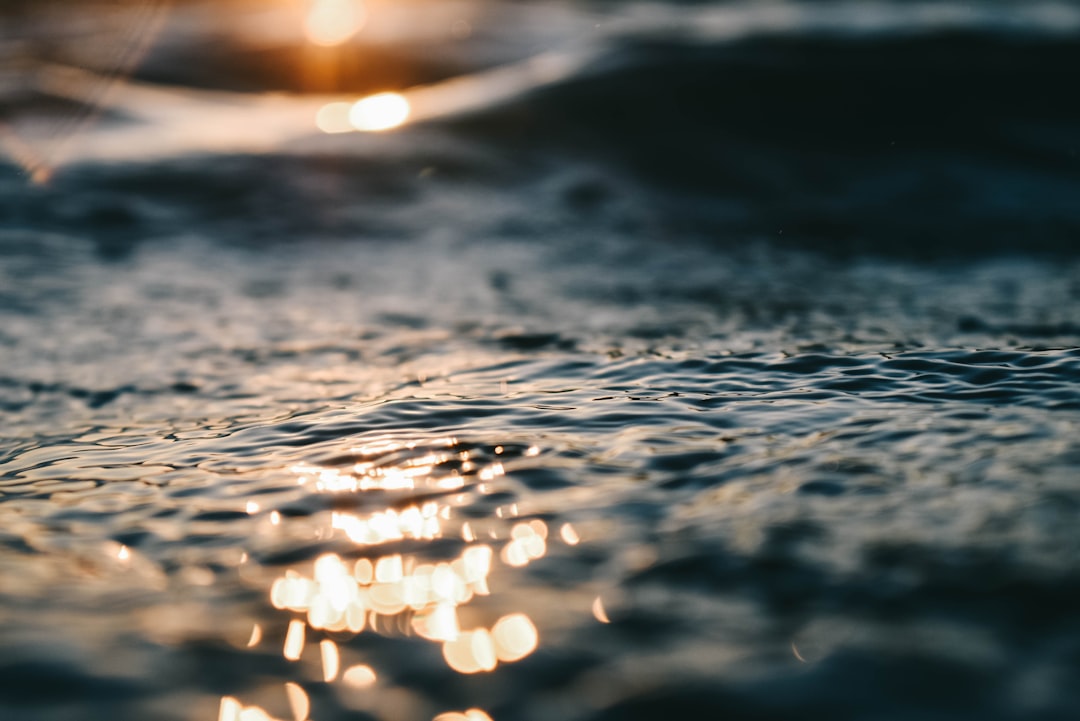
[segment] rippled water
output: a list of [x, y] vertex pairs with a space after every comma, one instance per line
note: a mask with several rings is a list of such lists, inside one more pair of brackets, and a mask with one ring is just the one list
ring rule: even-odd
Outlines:
[[[719, 66], [770, 85], [803, 72], [800, 56], [841, 95], [860, 77], [835, 58], [877, 58], [898, 93], [899, 64], [945, 41], [886, 25], [881, 38], [817, 36], [808, 20], [804, 39], [744, 37], [622, 45], [583, 75], [456, 121], [348, 143], [315, 141], [268, 155], [187, 155], [138, 164], [82, 163], [39, 188], [10, 171], [0, 177], [0, 409], [0, 719], [316, 719], [441, 720], [652, 719], [670, 716], [748, 719], [1070, 719], [1078, 717], [1080, 554], [1080, 272], [1067, 152], [1052, 163], [1034, 149], [1071, 141], [1072, 101], [999, 110], [962, 144], [960, 124], [898, 123], [918, 152], [896, 157], [824, 110], [792, 131], [759, 129], [747, 105], [729, 115], [693, 96]], [[1031, 42], [1022, 77], [1035, 77], [1072, 51], [1069, 37], [997, 34], [999, 27], [964, 37], [975, 88], [990, 87], [996, 42]], [[643, 66], [682, 80], [651, 86], [684, 112], [673, 132], [646, 142], [660, 113], [616, 124], [596, 106], [623, 107]], [[746, 101], [755, 96], [733, 80], [727, 90]], [[987, 113], [998, 102], [972, 91]]]
[[[214, 718], [223, 695], [288, 718], [284, 683], [297, 683], [311, 696], [312, 718], [338, 718], [355, 709], [379, 718], [429, 718], [445, 710], [481, 707], [495, 718], [650, 718], [662, 713], [735, 713], [757, 719], [811, 713], [853, 718], [954, 708], [1001, 718], [1073, 709], [1075, 577], [1080, 355], [1075, 344], [1076, 266], [989, 260], [957, 268], [706, 250], [638, 247], [628, 258], [582, 256], [569, 271], [557, 261], [572, 249], [463, 239], [383, 245], [310, 243], [269, 253], [183, 241], [147, 246], [120, 262], [78, 257], [85, 244], [71, 239], [5, 249], [6, 282], [30, 307], [5, 310], [5, 435], [2, 470], [4, 706], [6, 718]], [[359, 560], [402, 559], [385, 584], [349, 577], [366, 629], [326, 631], [336, 623], [270, 602], [275, 578], [315, 578], [315, 562], [331, 553], [350, 574]], [[445, 629], [418, 638], [416, 623], [439, 608], [455, 608], [459, 630], [491, 629], [502, 618], [524, 613], [540, 638], [535, 652], [486, 674], [458, 675], [444, 657]], [[480, 586], [445, 597], [407, 596], [394, 573], [422, 575], [480, 547], [494, 556]], [[377, 681], [358, 689], [325, 672], [319, 643], [335, 643], [339, 670], [367, 666]], [[311, 624], [298, 662], [283, 658], [286, 629], [299, 618]]]

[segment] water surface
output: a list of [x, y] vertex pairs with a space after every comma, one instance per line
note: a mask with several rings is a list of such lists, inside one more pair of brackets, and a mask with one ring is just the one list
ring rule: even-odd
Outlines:
[[[38, 186], [11, 162], [0, 177], [0, 717], [7, 719], [436, 719], [652, 719], [676, 715], [760, 719], [1073, 719], [1080, 711], [1076, 509], [1080, 508], [1080, 260], [1075, 253], [1076, 102], [1056, 89], [1076, 68], [1071, 4], [1016, 14], [989, 4], [942, 14], [885, 4], [863, 14], [791, 3], [774, 7], [622, 4], [600, 7], [527, 5], [551, 18], [575, 56], [594, 58], [578, 71], [391, 134], [318, 137], [311, 128], [268, 152], [168, 145], [155, 155], [71, 161]], [[149, 54], [142, 78], [249, 89], [196, 63], [177, 29]], [[158, 120], [106, 117], [83, 137], [148, 138]], [[464, 56], [469, 73], [520, 60], [503, 40]], [[520, 55], [554, 50], [538, 31], [521, 30]], [[620, 22], [610, 35], [594, 35], [598, 11]]]

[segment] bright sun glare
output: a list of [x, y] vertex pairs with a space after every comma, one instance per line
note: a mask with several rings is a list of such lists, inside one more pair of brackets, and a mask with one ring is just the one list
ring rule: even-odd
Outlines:
[[305, 32], [309, 41], [316, 45], [330, 47], [345, 43], [362, 29], [366, 19], [366, 11], [362, 0], [308, 0], [308, 9], [305, 25]]

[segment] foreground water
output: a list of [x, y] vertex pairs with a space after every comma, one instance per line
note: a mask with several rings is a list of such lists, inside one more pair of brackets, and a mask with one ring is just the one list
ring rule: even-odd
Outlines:
[[[788, 29], [792, 35], [684, 41], [660, 31], [651, 43], [622, 45], [583, 75], [458, 121], [375, 138], [311, 140], [265, 156], [184, 154], [147, 163], [72, 165], [42, 188], [5, 173], [0, 246], [0, 718], [27, 721], [82, 719], [332, 719], [427, 720], [651, 719], [674, 716], [749, 719], [1071, 719], [1079, 716], [1080, 490], [1080, 260], [1075, 251], [1074, 100], [1000, 104], [1041, 93], [993, 81], [1000, 42], [1028, 49], [1011, 72], [1047, 82], [1074, 42], [1045, 29], [991, 22], [945, 41], [930, 20], [926, 38], [902, 23], [871, 38]], [[869, 57], [896, 93], [903, 63], [955, 42], [966, 51], [969, 95], [947, 106], [946, 124], [863, 111], [862, 136], [830, 105], [792, 125], [756, 126], [781, 95], [749, 92], [750, 77], [773, 89], [806, 71], [844, 98]], [[699, 99], [719, 68], [734, 68], [726, 97], [758, 102], [756, 110]], [[640, 101], [639, 81], [669, 102], [635, 118], [607, 116]], [[984, 124], [964, 125], [959, 106], [975, 102]], [[897, 155], [885, 127], [915, 150]], [[944, 103], [948, 78], [928, 84]]]

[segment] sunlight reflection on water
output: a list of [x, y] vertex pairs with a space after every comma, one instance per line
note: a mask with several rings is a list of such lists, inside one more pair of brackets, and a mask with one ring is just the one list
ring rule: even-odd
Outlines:
[[[363, 514], [342, 510], [332, 511], [328, 532], [344, 535], [354, 546], [355, 558], [325, 552], [309, 564], [289, 567], [271, 583], [268, 596], [273, 608], [290, 615], [280, 654], [290, 663], [317, 656], [322, 682], [353, 690], [373, 689], [379, 682], [376, 659], [357, 658], [353, 648], [346, 663], [342, 649], [364, 633], [390, 638], [415, 637], [436, 644], [447, 667], [460, 674], [492, 673], [502, 664], [513, 664], [533, 654], [542, 642], [536, 624], [527, 614], [503, 608], [490, 582], [496, 559], [509, 569], [519, 569], [547, 555], [548, 524], [540, 518], [522, 519], [516, 503], [498, 507], [493, 519], [467, 519], [456, 511], [469, 505], [469, 494], [491, 494], [491, 483], [505, 474], [506, 449], [498, 445], [488, 459], [479, 459], [453, 437], [422, 442], [374, 441], [352, 450], [347, 462], [335, 465], [303, 464], [292, 467], [298, 484], [314, 494], [340, 496], [379, 494], [363, 504], [381, 506]], [[430, 542], [448, 540], [461, 544], [460, 552], [445, 561], [422, 550], [372, 554], [369, 549], [411, 541]], [[219, 707], [219, 721], [273, 720], [267, 709], [224, 695]], [[295, 720], [305, 721], [311, 706], [302, 684], [290, 681], [284, 687]], [[491, 719], [484, 711], [476, 708], [439, 714], [436, 719]], [[563, 523], [558, 536], [569, 547], [582, 540], [572, 525]], [[266, 642], [263, 626], [255, 623], [246, 647], [254, 649]], [[462, 610], [484, 597], [490, 602], [463, 619]], [[521, 458], [539, 455], [538, 447], [517, 449]], [[259, 505], [249, 501], [245, 507], [249, 514], [259, 512]], [[474, 527], [483, 529], [486, 542], [481, 542]]]

